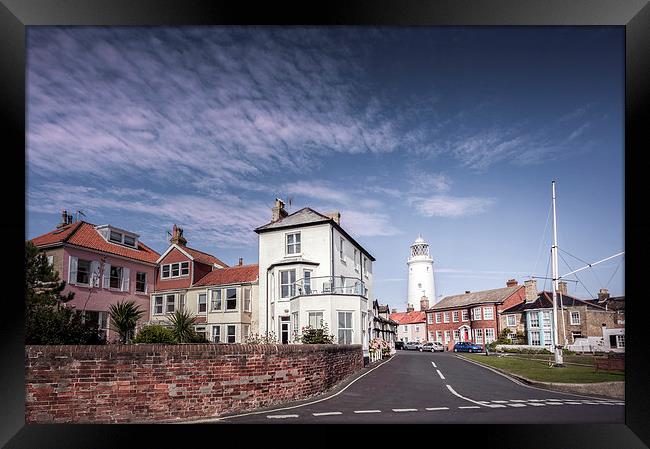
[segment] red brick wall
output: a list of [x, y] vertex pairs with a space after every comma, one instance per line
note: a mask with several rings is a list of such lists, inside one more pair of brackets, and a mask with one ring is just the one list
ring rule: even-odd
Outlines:
[[116, 345], [94, 346], [26, 346], [26, 423], [106, 423], [159, 422], [220, 416], [314, 396], [331, 388], [364, 366], [361, 345], [211, 345]]

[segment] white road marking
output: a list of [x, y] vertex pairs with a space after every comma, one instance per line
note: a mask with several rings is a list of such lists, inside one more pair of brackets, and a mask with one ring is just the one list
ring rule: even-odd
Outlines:
[[449, 410], [449, 408], [447, 407], [433, 407], [429, 408], [425, 408], [425, 410], [431, 411], [442, 410]]
[[486, 404], [487, 407], [494, 408], [504, 408], [507, 406], [502, 404], [497, 404], [489, 405]]
[[510, 400], [510, 402], [526, 402], [526, 400], [522, 400], [519, 399], [515, 400]]
[[296, 414], [288, 414], [286, 415], [267, 415], [267, 418], [272, 419], [277, 419], [292, 418], [296, 418], [300, 416]]
[[580, 402], [568, 401], [565, 401], [565, 404], [576, 405], [584, 405]]
[[559, 402], [546, 402], [546, 404], [551, 405], [564, 405], [563, 403]]
[[490, 402], [499, 403], [506, 403], [509, 401], [501, 400], [494, 400]]
[[381, 413], [381, 410], [357, 410], [353, 412], [359, 414], [372, 413]]
[[444, 381], [445, 378], [441, 372], [439, 371], [441, 370], [436, 369], [438, 370], [436, 370], [441, 379], [443, 379]]
[[395, 412], [414, 412], [418, 410], [414, 408], [409, 408], [407, 409], [391, 409]]
[[432, 361], [433, 362], [431, 362], [434, 368], [437, 368], [436, 364]]
[[533, 402], [534, 403], [530, 403], [527, 405], [534, 406], [543, 406], [547, 405], [543, 403]]
[[313, 416], [327, 416], [336, 415], [340, 415], [343, 413], [341, 412], [322, 412], [318, 413], [312, 413]]
[[483, 404], [479, 402], [465, 397], [457, 393], [451, 386], [447, 384], [446, 387], [448, 388], [451, 393], [460, 398], [469, 402], [476, 404], [480, 406], [483, 405], [487, 407], [493, 408], [497, 408], [502, 406], [496, 405]]
[[540, 402], [544, 400], [539, 399], [530, 399], [527, 401], [532, 402]]
[[476, 409], [481, 407], [479, 406], [460, 406], [457, 408], [462, 409]]
[[512, 404], [507, 404], [508, 406], [513, 407], [526, 407], [526, 404], [518, 403], [514, 403]]

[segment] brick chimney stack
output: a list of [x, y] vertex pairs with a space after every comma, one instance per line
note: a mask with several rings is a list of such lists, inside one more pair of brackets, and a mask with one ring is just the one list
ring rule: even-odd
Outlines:
[[567, 284], [565, 281], [559, 281], [558, 284], [558, 293], [560, 293], [564, 296], [566, 296], [568, 295]]
[[525, 302], [533, 302], [538, 298], [537, 282], [535, 279], [531, 279], [524, 282], [525, 290]]
[[183, 229], [179, 227], [177, 227], [175, 223], [173, 226], [172, 236], [170, 240], [170, 243], [179, 245], [184, 246], [187, 244], [187, 240], [183, 237]]
[[601, 288], [598, 294], [598, 298], [599, 302], [601, 302], [607, 300], [610, 296], [608, 289], [604, 288]]
[[325, 215], [330, 218], [336, 223], [340, 225], [340, 219], [341, 215], [340, 212], [336, 211], [334, 212], [330, 212], [323, 215]]
[[467, 294], [471, 293], [471, 291], [465, 291], [465, 294]]
[[272, 222], [276, 222], [285, 217], [288, 216], [288, 212], [284, 209], [285, 203], [281, 200], [278, 198], [276, 198], [274, 207], [272, 209]]
[[420, 311], [425, 311], [429, 309], [429, 301], [427, 297], [428, 296], [422, 296], [421, 300], [420, 301]]
[[241, 256], [238, 261], [238, 265], [241, 266], [243, 265], [243, 259]]
[[68, 225], [72, 223], [73, 222], [73, 218], [72, 214], [68, 214], [67, 210], [62, 210], [61, 215], [61, 223], [59, 223], [55, 228], [59, 229]]
[[515, 279], [509, 279], [508, 281], [507, 279], [506, 286], [509, 287], [513, 287], [518, 285], [518, 281]]
[[397, 313], [397, 309], [393, 308], [391, 312], [392, 313]]
[[414, 310], [414, 306], [411, 304], [407, 304], [407, 308], [406, 311], [409, 312], [413, 312]]

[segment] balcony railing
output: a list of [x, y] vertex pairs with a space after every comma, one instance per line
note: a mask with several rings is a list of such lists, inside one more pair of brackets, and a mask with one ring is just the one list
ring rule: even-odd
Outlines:
[[303, 295], [331, 294], [334, 295], [357, 295], [366, 296], [366, 291], [365, 284], [360, 278], [336, 276], [323, 276], [319, 277], [302, 278], [298, 280], [292, 285], [285, 288], [294, 288], [290, 293], [291, 297]]

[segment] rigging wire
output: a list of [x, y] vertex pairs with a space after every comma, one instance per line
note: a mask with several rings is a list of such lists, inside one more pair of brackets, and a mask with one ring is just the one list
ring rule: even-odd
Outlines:
[[551, 258], [551, 254], [549, 252], [549, 257], [548, 259], [546, 272], [544, 280], [544, 285], [542, 290], [545, 291], [546, 289], [546, 283], [548, 279], [548, 275]]
[[576, 259], [584, 263], [590, 267], [590, 268], [589, 272], [593, 275], [598, 285], [602, 287], [603, 285], [596, 273], [595, 269], [591, 266], [592, 264], [591, 263], [584, 260], [558, 247], [559, 250]]
[[606, 285], [605, 284], [605, 288], [608, 288], [609, 285], [617, 272], [621, 265], [623, 260], [621, 259], [619, 262], [619, 263], [609, 279]]
[[[580, 279], [577, 275], [578, 274], [574, 273], [573, 276], [577, 277], [576, 278], [583, 287], [587, 292], [590, 296], [589, 295], [590, 299], [595, 297], [594, 296], [590, 291], [589, 291], [585, 285]], [[567, 262], [563, 257], [562, 255], [558, 253], [559, 256], [564, 262], [571, 271], [573, 271], [573, 269]]]
[[547, 230], [550, 217], [552, 209], [552, 201], [549, 205], [549, 210], [547, 216], [545, 225], [541, 240], [540, 241], [538, 248], [538, 256], [537, 256], [534, 268], [531, 273], [531, 277], [536, 271], [539, 260], [541, 255], [542, 245], [544, 243], [544, 239], [546, 235], [546, 230]]

